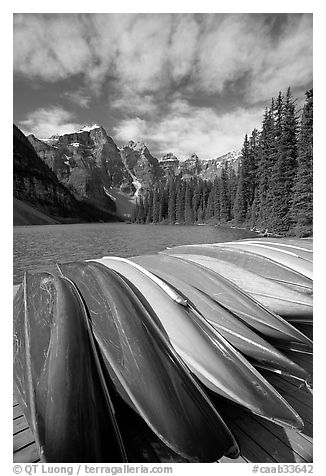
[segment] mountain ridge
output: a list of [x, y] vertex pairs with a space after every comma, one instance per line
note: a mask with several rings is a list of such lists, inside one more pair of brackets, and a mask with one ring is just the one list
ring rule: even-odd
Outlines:
[[197, 176], [207, 180], [212, 180], [216, 176], [220, 176], [222, 168], [225, 164], [229, 164], [237, 173], [241, 151], [232, 151], [214, 159], [200, 159], [194, 152], [188, 159], [181, 161], [171, 152], [164, 155], [159, 159], [153, 156], [144, 142], [131, 140], [121, 147], [117, 146], [112, 137], [108, 135], [104, 127], [97, 124], [88, 124], [77, 131], [61, 135], [56, 133], [47, 139], [38, 139], [31, 133], [28, 138], [40, 158], [54, 171], [60, 182], [73, 192], [80, 196], [94, 199], [103, 206], [106, 206], [107, 199], [110, 195], [109, 190], [114, 188], [133, 197], [137, 197], [145, 191], [153, 187], [155, 183], [161, 180], [165, 180], [169, 177], [181, 176], [185, 179]]
[[[52, 223], [71, 223], [83, 221], [108, 221], [119, 220], [115, 213], [115, 205], [111, 199], [106, 210], [100, 209], [90, 200], [86, 200], [81, 197], [77, 198], [61, 183], [52, 169], [40, 158], [32, 144], [18, 127], [13, 124], [13, 185], [14, 205], [13, 209], [14, 215], [14, 225], [27, 224], [33, 224], [37, 221]], [[35, 144], [44, 148], [44, 144], [34, 138]], [[26, 211], [26, 221], [23, 215]]]

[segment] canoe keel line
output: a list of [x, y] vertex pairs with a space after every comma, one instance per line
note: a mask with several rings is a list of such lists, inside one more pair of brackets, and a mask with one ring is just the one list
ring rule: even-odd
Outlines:
[[[275, 238], [272, 243], [256, 240], [250, 243], [185, 246], [170, 249], [161, 254], [126, 259], [115, 257], [107, 257], [94, 261], [57, 264], [57, 275], [45, 272], [27, 274], [14, 299], [14, 382], [17, 398], [34, 437], [40, 459], [45, 462], [138, 462], [140, 453], [131, 442], [137, 432], [137, 445], [149, 446], [152, 437], [181, 462], [215, 462], [224, 457], [237, 458], [241, 450], [223, 415], [223, 402], [243, 408], [252, 415], [288, 430], [303, 431], [303, 420], [293, 407], [265, 377], [274, 373], [292, 378], [312, 392], [312, 377], [293, 355], [312, 353], [312, 340], [299, 330], [301, 324], [308, 326], [312, 324], [312, 303], [305, 289], [312, 289], [311, 249], [283, 240], [278, 249]], [[254, 298], [254, 290], [245, 292], [238, 284], [252, 275], [257, 288], [256, 295], [264, 285], [267, 292], [280, 289], [280, 305], [275, 297], [269, 308]], [[284, 319], [272, 309], [274, 305], [284, 310]], [[256, 255], [246, 250], [251, 247], [258, 250]], [[233, 281], [231, 271], [238, 273]]]

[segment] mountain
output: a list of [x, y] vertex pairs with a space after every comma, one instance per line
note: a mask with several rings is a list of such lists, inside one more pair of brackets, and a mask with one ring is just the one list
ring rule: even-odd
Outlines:
[[91, 202], [86, 200], [77, 200], [73, 195], [58, 179], [56, 175], [38, 155], [31, 143], [22, 132], [14, 124], [13, 129], [13, 184], [14, 204], [14, 224], [22, 224], [22, 221], [28, 221], [32, 224], [49, 220], [49, 222], [58, 222], [62, 223], [84, 221], [108, 221], [117, 220], [118, 218], [115, 214], [115, 205], [110, 199], [111, 209], [104, 210], [97, 207]]
[[213, 180], [216, 176], [220, 176], [223, 165], [227, 163], [237, 171], [240, 153], [234, 151], [212, 160], [200, 160], [196, 154], [192, 154], [187, 160], [181, 161], [171, 152], [165, 155], [159, 160], [152, 155], [146, 145], [142, 142], [129, 141], [126, 145], [119, 148], [103, 127], [96, 124], [90, 124], [73, 133], [61, 135], [56, 134], [46, 139], [39, 139], [29, 134], [28, 139], [40, 158], [54, 173], [60, 182], [77, 198], [86, 198], [91, 200], [99, 206], [107, 208], [114, 204], [118, 212], [125, 217], [129, 217], [138, 196], [144, 192], [153, 188], [154, 184], [161, 180], [165, 181], [167, 177], [181, 175], [184, 180], [195, 176], [208, 180]]
[[204, 160], [200, 160], [196, 154], [192, 154], [189, 158], [184, 161], [179, 161], [177, 157], [173, 153], [169, 153], [165, 155], [160, 159], [159, 164], [162, 169], [165, 176], [176, 176], [181, 174], [183, 178], [187, 179], [187, 178], [195, 176], [199, 177], [205, 180], [214, 180], [215, 176], [220, 177], [223, 166], [227, 165], [229, 168], [233, 168], [237, 174], [240, 160], [241, 151], [232, 151], [224, 155], [214, 159]]
[[74, 194], [79, 197], [82, 197], [94, 200], [104, 207], [110, 207], [112, 202], [105, 192], [105, 189], [121, 183], [124, 178], [122, 172], [122, 163], [119, 151], [116, 145], [113, 141], [107, 134], [104, 128], [96, 126], [92, 128], [86, 127], [77, 132], [69, 134], [53, 136], [47, 140], [39, 140], [33, 134], [27, 137], [41, 159], [55, 174], [60, 182]]

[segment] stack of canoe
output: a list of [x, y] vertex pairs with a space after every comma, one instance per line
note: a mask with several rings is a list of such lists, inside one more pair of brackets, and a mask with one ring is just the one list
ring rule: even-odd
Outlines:
[[41, 460], [49, 462], [114, 462], [133, 461], [137, 458], [130, 442], [131, 425], [141, 421], [158, 440], [182, 461], [199, 462], [217, 462], [223, 455], [236, 459], [241, 449], [220, 413], [218, 402], [225, 400], [285, 429], [302, 430], [304, 425], [301, 417], [264, 376], [268, 372], [293, 378], [312, 393], [312, 376], [290, 356], [312, 352], [312, 240], [270, 239], [272, 238], [203, 245], [179, 246], [154, 255], [139, 256], [129, 259], [106, 257], [93, 261], [58, 264], [58, 275], [48, 273], [26, 274], [14, 300], [14, 378], [18, 399], [35, 438]]

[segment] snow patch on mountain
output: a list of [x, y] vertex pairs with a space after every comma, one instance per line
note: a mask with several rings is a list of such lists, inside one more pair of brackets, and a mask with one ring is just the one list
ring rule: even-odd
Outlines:
[[91, 125], [86, 125], [79, 130], [78, 132], [82, 132], [86, 131], [88, 132], [94, 129], [100, 128], [100, 126], [96, 124], [89, 124]]

